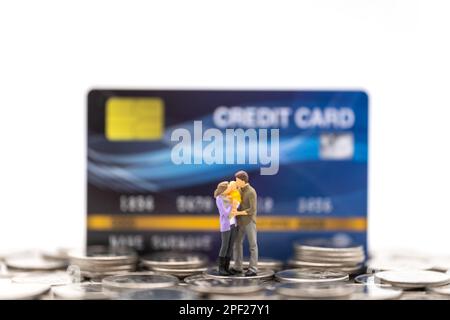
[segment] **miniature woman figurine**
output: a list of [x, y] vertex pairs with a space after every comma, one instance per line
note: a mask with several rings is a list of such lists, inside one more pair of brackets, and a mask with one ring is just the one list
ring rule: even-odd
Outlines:
[[216, 204], [219, 211], [220, 218], [221, 246], [219, 254], [219, 274], [225, 276], [233, 274], [235, 272], [230, 272], [229, 267], [231, 258], [233, 251], [234, 242], [237, 232], [237, 224], [235, 216], [237, 213], [237, 208], [241, 202], [241, 197], [236, 185], [235, 181], [230, 182], [224, 181], [219, 183], [214, 193], [214, 197], [216, 198]]

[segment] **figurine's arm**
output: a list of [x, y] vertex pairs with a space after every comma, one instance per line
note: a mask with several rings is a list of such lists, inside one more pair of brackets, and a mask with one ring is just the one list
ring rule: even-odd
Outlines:
[[248, 196], [249, 202], [249, 207], [246, 211], [248, 215], [255, 215], [257, 210], [257, 196], [255, 192], [251, 192]]
[[244, 210], [238, 211], [237, 208], [239, 206], [239, 202], [235, 200], [233, 200], [232, 206], [232, 210], [230, 216], [232, 217], [240, 215], [247, 215], [247, 212]]
[[232, 210], [232, 208], [231, 207], [227, 209], [224, 207], [223, 200], [221, 198], [217, 197], [216, 200], [217, 208], [218, 206], [220, 216], [222, 216], [229, 217]]

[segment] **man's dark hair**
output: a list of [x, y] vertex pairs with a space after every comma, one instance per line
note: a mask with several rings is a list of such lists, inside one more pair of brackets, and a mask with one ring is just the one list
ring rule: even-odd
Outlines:
[[237, 178], [245, 182], [246, 183], [250, 182], [249, 181], [249, 177], [247, 173], [248, 172], [246, 172], [242, 170], [235, 173], [235, 178]]

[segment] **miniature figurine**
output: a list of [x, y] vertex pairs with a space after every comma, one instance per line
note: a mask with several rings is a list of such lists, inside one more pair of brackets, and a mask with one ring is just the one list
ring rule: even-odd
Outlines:
[[240, 170], [235, 175], [236, 184], [241, 195], [241, 201], [237, 211], [232, 213], [233, 216], [236, 216], [238, 225], [236, 238], [234, 245], [234, 267], [229, 269], [229, 273], [242, 273], [243, 269], [242, 265], [243, 255], [243, 244], [244, 236], [246, 235], [249, 243], [250, 257], [249, 267], [244, 276], [255, 276], [257, 273], [258, 256], [257, 235], [256, 221], [257, 211], [257, 194], [254, 188], [249, 183], [249, 177], [247, 172]]
[[224, 181], [219, 183], [214, 193], [214, 197], [216, 198], [216, 204], [219, 211], [220, 218], [221, 246], [219, 254], [219, 275], [226, 276], [233, 274], [229, 271], [229, 267], [234, 245], [234, 241], [237, 233], [237, 225], [236, 218], [232, 212], [236, 212], [241, 198], [239, 191], [237, 189], [237, 185], [234, 181], [230, 182]]

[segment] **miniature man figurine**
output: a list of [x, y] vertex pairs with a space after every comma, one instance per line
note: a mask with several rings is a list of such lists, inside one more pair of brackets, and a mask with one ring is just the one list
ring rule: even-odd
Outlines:
[[236, 216], [238, 227], [238, 229], [235, 241], [234, 254], [234, 267], [229, 269], [231, 273], [242, 273], [243, 269], [242, 265], [243, 255], [243, 243], [244, 237], [246, 234], [249, 245], [250, 255], [249, 267], [244, 276], [255, 276], [257, 273], [258, 256], [257, 235], [256, 221], [257, 211], [257, 195], [255, 190], [249, 183], [249, 177], [246, 171], [238, 171], [235, 175], [236, 184], [241, 194], [241, 202], [236, 212], [232, 212], [231, 214]]

